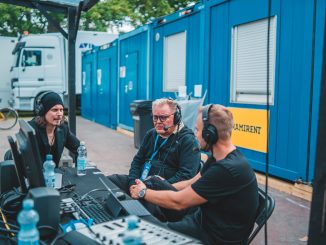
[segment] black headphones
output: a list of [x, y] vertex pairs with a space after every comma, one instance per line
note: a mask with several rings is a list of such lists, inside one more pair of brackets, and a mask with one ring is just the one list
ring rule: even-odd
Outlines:
[[215, 126], [209, 123], [209, 114], [211, 107], [212, 109], [213, 104], [210, 104], [205, 106], [202, 112], [202, 119], [204, 126], [202, 132], [202, 137], [205, 141], [209, 147], [210, 147], [216, 143], [218, 139], [218, 134], [217, 130]]
[[44, 115], [44, 106], [42, 102], [42, 99], [48, 94], [53, 93], [53, 91], [47, 91], [43, 92], [37, 95], [34, 100], [34, 112], [36, 116], [40, 116]]
[[174, 100], [172, 98], [168, 98], [168, 100], [172, 101], [175, 105], [176, 106], [176, 110], [174, 114], [174, 118], [173, 123], [174, 125], [178, 125], [181, 121], [182, 117], [181, 112], [181, 108], [179, 104]]

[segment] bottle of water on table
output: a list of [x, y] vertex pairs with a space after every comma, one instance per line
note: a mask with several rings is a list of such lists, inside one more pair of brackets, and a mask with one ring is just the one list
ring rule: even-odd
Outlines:
[[34, 201], [31, 199], [26, 199], [23, 201], [22, 210], [18, 215], [18, 216], [17, 220], [20, 226], [20, 229], [18, 235], [18, 245], [38, 245], [39, 243], [39, 231], [37, 230], [37, 226], [36, 226], [39, 220], [39, 216], [37, 212], [33, 209], [34, 205]]
[[122, 235], [122, 240], [124, 245], [141, 245], [142, 243], [142, 236], [141, 231], [139, 228], [139, 224], [138, 226], [139, 219], [137, 216], [133, 215], [126, 217], [127, 223], [127, 228]]
[[77, 175], [80, 176], [86, 175], [86, 171], [87, 157], [87, 152], [86, 148], [85, 143], [86, 142], [82, 141], [81, 140], [80, 145], [77, 150], [78, 154], [77, 161]]
[[55, 171], [54, 173], [55, 164], [52, 159], [53, 159], [51, 154], [47, 154], [46, 157], [46, 159], [43, 165], [43, 171], [46, 186], [54, 188], [55, 186]]

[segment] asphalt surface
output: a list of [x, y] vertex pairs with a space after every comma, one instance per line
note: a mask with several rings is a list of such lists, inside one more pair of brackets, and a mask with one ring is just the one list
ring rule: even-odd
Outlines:
[[[96, 164], [99, 169], [107, 175], [115, 173], [128, 173], [129, 167], [133, 157], [137, 151], [134, 147], [133, 138], [98, 124], [85, 119], [81, 117], [77, 117], [77, 135], [79, 139], [86, 142], [89, 160]], [[275, 209], [267, 225], [267, 229], [268, 245], [289, 244], [294, 245], [306, 244], [309, 224], [310, 206], [310, 202], [284, 193], [269, 187], [270, 194], [274, 197], [276, 204]], [[15, 134], [18, 130], [18, 124], [12, 130], [0, 130], [0, 157], [2, 161], [5, 152], [9, 147], [6, 136]], [[265, 244], [264, 239], [264, 227], [255, 239], [252, 244], [259, 245]]]

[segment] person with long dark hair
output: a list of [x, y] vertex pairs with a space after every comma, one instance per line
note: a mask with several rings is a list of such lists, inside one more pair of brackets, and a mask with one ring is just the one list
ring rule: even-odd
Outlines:
[[45, 160], [46, 154], [52, 154], [57, 168], [58, 166], [65, 146], [69, 151], [70, 151], [76, 155], [80, 142], [75, 135], [71, 133], [69, 128], [68, 123], [64, 115], [64, 107], [63, 102], [59, 94], [52, 91], [48, 91], [41, 94], [35, 98], [34, 109], [35, 117], [28, 123], [33, 127], [35, 131], [40, 154], [43, 161]]

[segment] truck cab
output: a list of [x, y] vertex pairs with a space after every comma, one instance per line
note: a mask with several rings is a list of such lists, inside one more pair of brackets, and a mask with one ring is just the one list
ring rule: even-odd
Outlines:
[[11, 71], [12, 100], [11, 99], [12, 106], [16, 109], [29, 111], [33, 110], [34, 100], [35, 96], [47, 90], [52, 90], [62, 94], [66, 90], [65, 83], [66, 77], [65, 60], [65, 42], [63, 38], [57, 35], [39, 35], [36, 37], [32, 35], [24, 37], [17, 43], [13, 52], [15, 56], [15, 61]]

